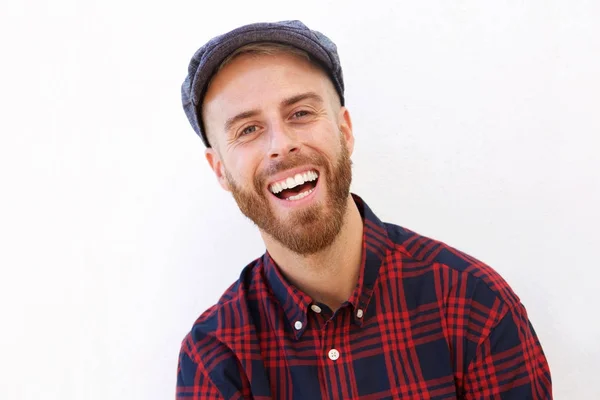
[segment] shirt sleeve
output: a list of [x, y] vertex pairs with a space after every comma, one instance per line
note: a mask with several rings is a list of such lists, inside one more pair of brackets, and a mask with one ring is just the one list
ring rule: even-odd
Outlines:
[[197, 330], [194, 334], [190, 332], [182, 342], [178, 363], [176, 400], [253, 400], [250, 385], [245, 375], [240, 372], [238, 361], [229, 348], [219, 341], [212, 335], [207, 335], [205, 331]]
[[211, 381], [205, 368], [194, 360], [186, 348], [189, 344], [184, 341], [179, 357], [177, 372], [177, 377], [176, 400], [224, 400], [216, 385]]
[[478, 346], [474, 359], [470, 362], [464, 380], [464, 400], [496, 399], [511, 400], [541, 400], [552, 399], [551, 378], [546, 358], [533, 328], [528, 319], [525, 308], [519, 303], [505, 314], [505, 315]]

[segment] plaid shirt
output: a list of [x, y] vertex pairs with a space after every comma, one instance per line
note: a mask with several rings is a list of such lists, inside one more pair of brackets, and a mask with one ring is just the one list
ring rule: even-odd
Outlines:
[[546, 359], [523, 305], [505, 281], [487, 265], [451, 247], [398, 226], [381, 222], [358, 196], [353, 196], [363, 219], [362, 267], [356, 289], [347, 302], [334, 312], [285, 281], [268, 252], [244, 268], [239, 280], [227, 290], [217, 304], [202, 314], [182, 343], [177, 374], [177, 399], [310, 399], [552, 399], [551, 380]]

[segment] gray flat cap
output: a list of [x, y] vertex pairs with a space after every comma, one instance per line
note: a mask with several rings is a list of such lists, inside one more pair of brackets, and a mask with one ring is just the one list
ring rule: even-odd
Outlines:
[[284, 21], [271, 23], [257, 23], [243, 26], [212, 39], [196, 51], [189, 64], [188, 73], [181, 90], [183, 107], [186, 115], [195, 132], [200, 136], [206, 146], [211, 147], [203, 128], [201, 116], [201, 106], [208, 85], [216, 70], [227, 57], [237, 49], [248, 44], [258, 42], [272, 42], [290, 45], [305, 51], [316, 61], [322, 65], [328, 73], [340, 97], [341, 102], [344, 106], [344, 87], [342, 71], [336, 45], [322, 33], [311, 30], [299, 21]]

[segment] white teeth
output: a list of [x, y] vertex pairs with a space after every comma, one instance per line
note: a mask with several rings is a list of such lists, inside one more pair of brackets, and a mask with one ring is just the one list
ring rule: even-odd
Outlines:
[[270, 189], [275, 195], [285, 189], [290, 189], [303, 184], [306, 182], [312, 181], [318, 178], [318, 174], [313, 171], [308, 171], [301, 174], [299, 173], [292, 177], [290, 177], [270, 185]]
[[294, 178], [290, 177], [286, 179], [287, 188], [290, 189], [296, 186], [296, 183]]
[[302, 185], [305, 181], [302, 175], [300, 174], [296, 174], [294, 178], [296, 185]]
[[293, 196], [291, 196], [285, 200], [296, 201], [294, 200], [299, 200], [305, 197], [315, 190], [314, 189], [314, 188], [307, 191], [302, 192], [297, 195]]

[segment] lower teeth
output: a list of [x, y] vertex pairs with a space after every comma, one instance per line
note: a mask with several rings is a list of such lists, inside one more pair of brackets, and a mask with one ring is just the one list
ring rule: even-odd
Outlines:
[[307, 191], [300, 193], [300, 194], [288, 197], [286, 200], [292, 200], [292, 201], [301, 199], [305, 197], [313, 191], [314, 191], [314, 188]]

